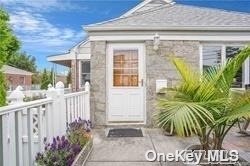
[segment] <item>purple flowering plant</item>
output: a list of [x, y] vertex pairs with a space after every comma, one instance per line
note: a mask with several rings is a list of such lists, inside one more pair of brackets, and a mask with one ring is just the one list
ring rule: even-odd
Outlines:
[[71, 143], [81, 145], [79, 146], [84, 147], [87, 142], [91, 139], [91, 129], [92, 125], [90, 121], [83, 120], [80, 118], [77, 120], [76, 120], [68, 125], [67, 134], [68, 138]]
[[45, 148], [43, 153], [38, 153], [35, 160], [38, 165], [45, 166], [71, 166], [74, 161], [74, 160], [81, 150], [91, 138], [91, 127], [92, 125], [90, 121], [83, 120], [79, 118], [79, 119], [69, 124], [67, 130], [67, 136], [57, 137], [53, 139], [52, 143], [48, 143], [46, 137], [44, 140]]

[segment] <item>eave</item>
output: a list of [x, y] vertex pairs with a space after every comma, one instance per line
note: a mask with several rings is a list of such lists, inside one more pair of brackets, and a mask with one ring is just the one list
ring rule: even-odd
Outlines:
[[123, 26], [117, 27], [112, 26], [108, 27], [96, 26], [86, 26], [88, 27], [84, 27], [84, 30], [88, 32], [97, 31], [240, 31], [238, 32], [245, 31], [249, 31], [250, 33], [250, 26], [210, 26], [181, 26], [183, 27], [178, 26], [164, 27], [147, 27], [143, 26], [139, 27]]

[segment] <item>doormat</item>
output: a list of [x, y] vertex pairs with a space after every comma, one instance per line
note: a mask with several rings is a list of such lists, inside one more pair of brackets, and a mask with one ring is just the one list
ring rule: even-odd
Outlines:
[[108, 133], [108, 137], [143, 137], [143, 134], [141, 129], [125, 128], [122, 128], [118, 129], [110, 129]]

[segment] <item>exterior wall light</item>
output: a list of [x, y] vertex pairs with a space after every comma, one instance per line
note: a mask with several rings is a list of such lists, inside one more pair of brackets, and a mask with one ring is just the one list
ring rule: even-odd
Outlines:
[[154, 37], [154, 44], [153, 48], [156, 52], [159, 48], [160, 42], [160, 37], [157, 32]]

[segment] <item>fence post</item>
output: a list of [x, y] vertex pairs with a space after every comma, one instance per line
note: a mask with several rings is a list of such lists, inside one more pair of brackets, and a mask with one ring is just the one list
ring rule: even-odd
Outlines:
[[[15, 113], [10, 113], [3, 116], [0, 119], [0, 134], [1, 138], [0, 147], [0, 155], [2, 156], [3, 164], [0, 160], [0, 164], [5, 165], [21, 165], [22, 163], [19, 164], [19, 157], [21, 157], [16, 155], [22, 153], [19, 148], [22, 147], [22, 140], [19, 138], [22, 138], [23, 134], [22, 132], [25, 127], [23, 129], [22, 125], [22, 121], [16, 119], [17, 114]], [[25, 96], [23, 92], [22, 93], [23, 87], [19, 86], [9, 95], [8, 100], [9, 100], [11, 105], [19, 104], [23, 103], [23, 100]], [[19, 115], [25, 114], [24, 109], [23, 112]], [[16, 145], [21, 145], [17, 147]]]
[[67, 116], [66, 109], [66, 105], [64, 95], [64, 86], [63, 82], [60, 81], [56, 83], [56, 87], [58, 103], [58, 110], [56, 110], [57, 114], [57, 117], [59, 121], [59, 127], [58, 129], [59, 135], [64, 135], [66, 132], [67, 127], [66, 120], [67, 119], [66, 116]]
[[47, 97], [50, 97], [53, 101], [53, 102], [50, 106], [49, 104], [48, 111], [47, 109], [45, 113], [46, 115], [46, 128], [47, 132], [46, 130], [47, 135], [46, 135], [48, 142], [52, 141], [52, 139], [55, 135], [56, 127], [55, 122], [57, 118], [56, 117], [55, 110], [59, 108], [56, 107], [58, 107], [57, 102], [57, 94], [55, 88], [50, 84], [49, 83], [47, 93]]
[[90, 120], [90, 86], [89, 82], [86, 82], [85, 85], [85, 91], [87, 92], [86, 99], [84, 102], [87, 102], [85, 103], [86, 105], [86, 110], [87, 108], [86, 113], [85, 117], [86, 115], [86, 120]]
[[10, 99], [10, 104], [23, 103], [23, 100], [25, 97], [24, 93], [22, 92], [23, 88], [21, 86], [17, 86], [17, 88], [13, 91], [11, 93], [8, 98], [9, 101]]

